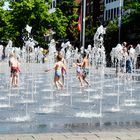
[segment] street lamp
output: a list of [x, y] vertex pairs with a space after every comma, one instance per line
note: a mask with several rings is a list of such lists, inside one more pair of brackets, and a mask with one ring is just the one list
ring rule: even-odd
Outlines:
[[81, 6], [80, 19], [81, 23], [80, 21], [80, 28], [81, 26], [80, 31], [80, 47], [86, 48], [85, 47], [85, 24], [86, 10], [86, 0], [81, 0]]
[[82, 47], [85, 48], [85, 25], [86, 11], [86, 0], [83, 0], [82, 3], [82, 16], [83, 14], [82, 20], [82, 24], [83, 22], [82, 27]]
[[119, 31], [118, 32], [118, 43], [120, 43], [121, 37], [121, 19], [122, 7], [121, 9], [123, 1], [124, 0], [119, 0], [119, 11], [118, 24]]

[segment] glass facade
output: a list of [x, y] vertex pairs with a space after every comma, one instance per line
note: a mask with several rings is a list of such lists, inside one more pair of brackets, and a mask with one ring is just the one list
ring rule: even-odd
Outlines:
[[105, 20], [110, 20], [114, 19], [119, 16], [119, 7], [115, 8], [113, 8], [105, 11]]
[[50, 7], [51, 9], [56, 8], [56, 0], [52, 0], [52, 3]]
[[104, 17], [104, 21], [112, 20], [118, 17], [120, 13], [120, 5], [122, 8], [123, 4], [123, 0], [105, 0], [105, 4]]
[[49, 12], [51, 13], [55, 12], [56, 8], [56, 0], [52, 0], [52, 3], [51, 3]]
[[116, 1], [118, 0], [106, 0], [106, 4]]

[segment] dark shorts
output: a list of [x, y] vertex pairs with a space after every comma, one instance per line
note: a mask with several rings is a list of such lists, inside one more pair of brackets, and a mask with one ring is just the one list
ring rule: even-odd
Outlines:
[[83, 73], [86, 77], [89, 73], [89, 69], [87, 68], [83, 68]]

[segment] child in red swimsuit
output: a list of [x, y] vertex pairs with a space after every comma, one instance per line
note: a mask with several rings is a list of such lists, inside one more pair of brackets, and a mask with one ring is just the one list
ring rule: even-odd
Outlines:
[[19, 73], [20, 71], [19, 67], [19, 63], [14, 53], [11, 53], [10, 56], [9, 65], [11, 69], [11, 82], [12, 86], [17, 87], [18, 86], [19, 78]]

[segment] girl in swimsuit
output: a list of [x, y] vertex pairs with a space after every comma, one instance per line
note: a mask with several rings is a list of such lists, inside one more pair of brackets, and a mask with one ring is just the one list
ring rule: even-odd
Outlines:
[[[54, 79], [54, 83], [57, 89], [61, 89], [59, 88], [63, 89], [63, 83], [61, 82], [62, 72], [62, 67], [66, 72], [66, 68], [62, 61], [62, 56], [61, 55], [57, 55], [56, 60], [56, 62], [53, 68], [55, 70]], [[50, 69], [48, 70], [46, 70], [46, 72], [52, 70]]]
[[63, 62], [62, 61], [62, 56], [60, 55], [58, 55], [56, 59], [57, 61], [55, 64], [54, 68], [55, 70], [54, 82], [56, 87], [58, 88], [56, 89], [61, 89], [59, 88], [63, 89], [63, 83], [61, 81], [62, 74], [62, 70], [63, 68], [65, 72], [66, 70], [66, 68]]
[[84, 52], [83, 59], [82, 64], [81, 64], [83, 71], [82, 78], [85, 84], [86, 82], [87, 86], [91, 86], [90, 85], [86, 78], [87, 78], [87, 76], [89, 73], [89, 64], [90, 66], [89, 61], [89, 55], [85, 53]]
[[[61, 78], [62, 76], [62, 82], [64, 86], [64, 80], [65, 78], [64, 77], [66, 73], [65, 69], [62, 67], [62, 74]], [[66, 68], [66, 61], [63, 55], [59, 54], [57, 54], [62, 56], [62, 61], [61, 59], [62, 62], [65, 66]]]
[[75, 68], [76, 66], [76, 74], [79, 81], [80, 81], [81, 87], [83, 87], [82, 73], [81, 63], [80, 62], [78, 58], [77, 61], [74, 65]]

